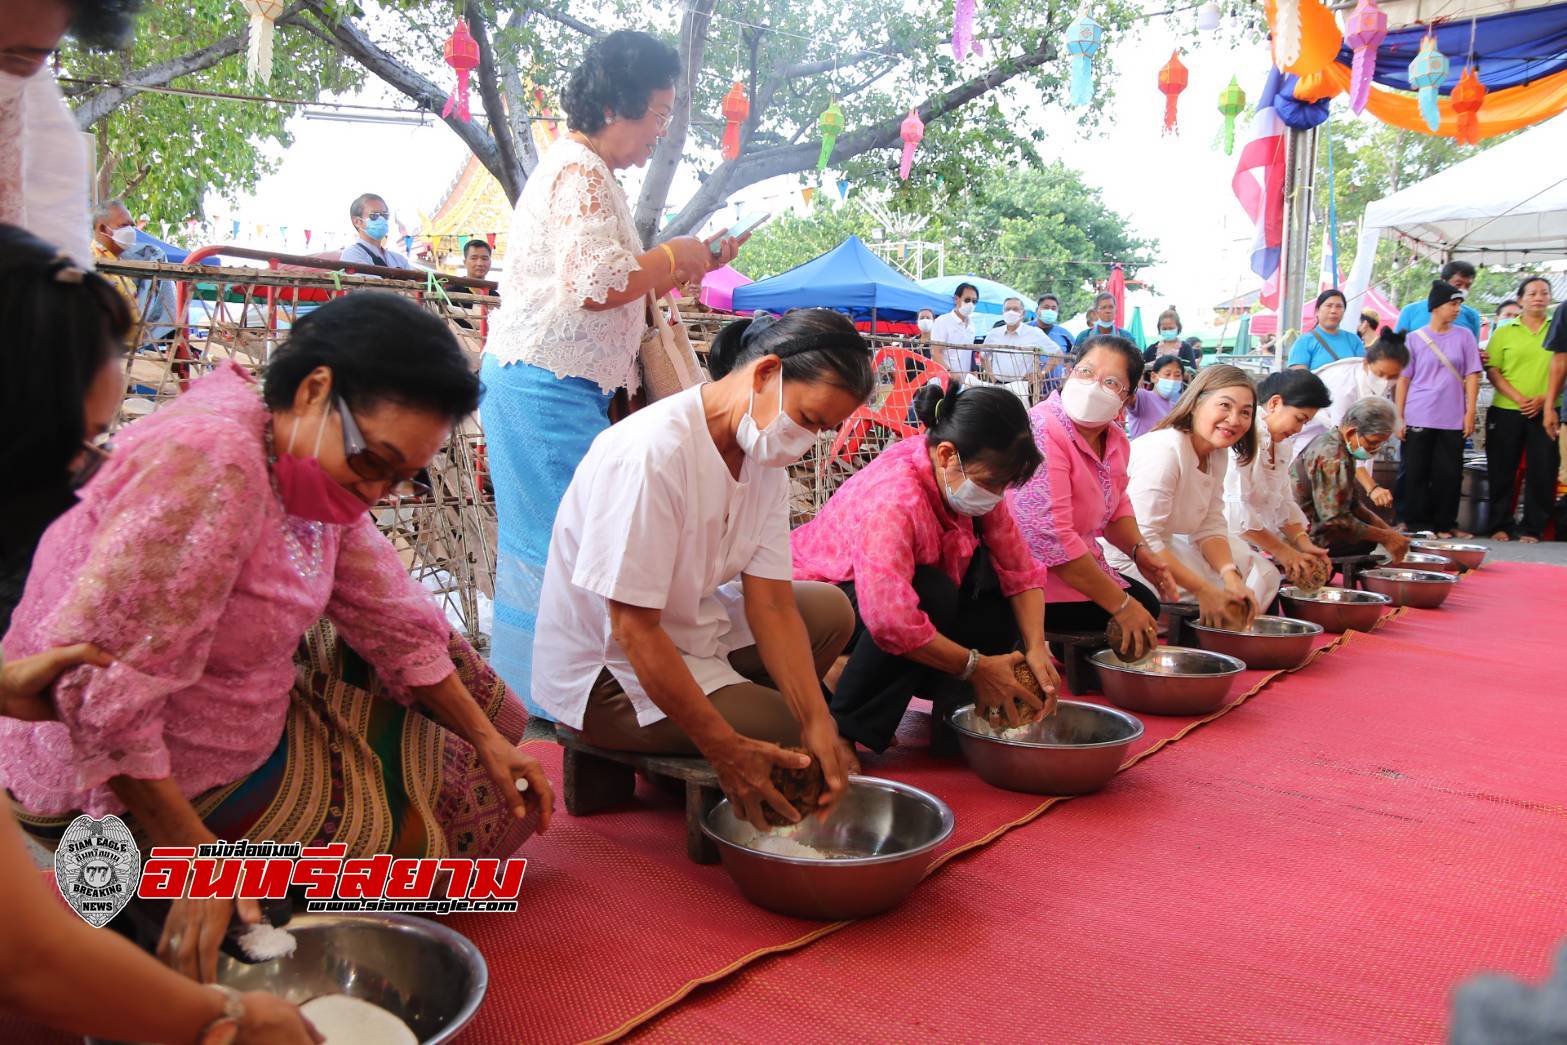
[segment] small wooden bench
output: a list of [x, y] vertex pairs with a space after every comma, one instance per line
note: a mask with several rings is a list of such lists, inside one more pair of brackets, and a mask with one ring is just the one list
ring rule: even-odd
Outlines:
[[1200, 616], [1200, 608], [1196, 602], [1160, 602], [1161, 617], [1165, 624], [1169, 644], [1184, 647], [1196, 647], [1196, 638], [1191, 626]]
[[1047, 626], [1045, 636], [1048, 643], [1060, 645], [1066, 685], [1073, 696], [1081, 696], [1100, 691], [1098, 673], [1090, 659], [1095, 652], [1110, 647], [1105, 631], [1050, 631]]
[[1377, 555], [1365, 554], [1331, 557], [1331, 562], [1335, 572], [1342, 575], [1343, 588], [1354, 589], [1361, 587], [1361, 573], [1369, 569], [1377, 568], [1381, 561]]
[[634, 796], [636, 773], [684, 782], [687, 856], [694, 862], [705, 865], [720, 861], [716, 845], [702, 832], [702, 822], [722, 797], [714, 769], [702, 758], [606, 750], [589, 744], [577, 732], [557, 726], [556, 739], [563, 749], [563, 792], [566, 809], [572, 816], [586, 816], [629, 801]]

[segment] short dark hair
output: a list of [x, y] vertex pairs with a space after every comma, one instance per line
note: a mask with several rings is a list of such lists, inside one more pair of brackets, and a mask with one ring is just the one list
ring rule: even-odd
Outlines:
[[874, 386], [871, 348], [848, 317], [824, 308], [796, 309], [775, 320], [769, 316], [737, 320], [726, 325], [714, 338], [708, 354], [709, 371], [716, 381], [747, 362], [774, 354], [781, 360], [784, 380], [792, 382], [823, 383], [845, 390], [862, 402], [870, 396]]
[[488, 252], [493, 252], [489, 243], [485, 239], [474, 238], [465, 242], [462, 249], [462, 255], [465, 259], [472, 248], [481, 248]]
[[142, 5], [142, 0], [65, 0], [72, 13], [67, 33], [88, 49], [107, 50], [117, 49], [129, 45], [134, 29], [134, 20]]
[[378, 201], [385, 205], [385, 198], [378, 193], [364, 193], [354, 199], [350, 206], [350, 212], [351, 220], [360, 218], [364, 216], [366, 208], [372, 200]]
[[1387, 359], [1395, 361], [1403, 368], [1408, 366], [1411, 358], [1406, 343], [1406, 335], [1388, 328], [1382, 328], [1376, 341], [1367, 349], [1365, 359], [1368, 364]]
[[[1516, 298], [1508, 298], [1497, 304], [1497, 311], [1498, 315], [1504, 309], [1510, 306], [1517, 307], [1521, 307], [1520, 301]], [[1540, 281], [1549, 283], [1542, 279]]]
[[965, 290], [973, 291], [977, 299], [979, 295], [977, 287], [970, 283], [962, 282], [954, 289], [953, 295], [954, 299], [961, 299]]
[[1153, 362], [1150, 369], [1153, 373], [1157, 373], [1170, 364], [1174, 364], [1181, 367], [1184, 374], [1184, 364], [1178, 354], [1164, 354], [1156, 358]]
[[1341, 290], [1334, 288], [1330, 288], [1322, 291], [1317, 297], [1315, 303], [1315, 310], [1320, 310], [1325, 303], [1335, 297], [1347, 306], [1347, 299]]
[[1046, 300], [1055, 302], [1059, 308], [1060, 300], [1055, 294], [1047, 294], [1040, 295], [1036, 301], [1036, 306], [1043, 304]]
[[914, 399], [915, 415], [926, 428], [926, 445], [933, 448], [943, 442], [952, 442], [963, 460], [969, 463], [982, 462], [1002, 479], [1006, 486], [1020, 486], [1031, 478], [1044, 459], [1032, 435], [1027, 410], [1018, 396], [1006, 388], [990, 385], [966, 387], [956, 378], [949, 378], [946, 385], [935, 379], [919, 389]]
[[1103, 302], [1107, 300], [1113, 302], [1115, 301], [1115, 296], [1108, 292], [1101, 292], [1094, 297], [1094, 307], [1096, 308]]
[[1324, 409], [1332, 403], [1332, 396], [1322, 379], [1308, 370], [1296, 369], [1287, 369], [1267, 375], [1257, 387], [1258, 409], [1275, 395], [1280, 396], [1285, 406], [1305, 409]]
[[920, 316], [926, 313], [930, 313], [932, 319], [936, 318], [934, 309], [928, 308], [921, 308], [916, 315], [916, 320]]
[[[1550, 289], [1550, 280], [1541, 275], [1535, 274], [1524, 277], [1518, 286], [1516, 293], [1519, 300], [1523, 297], [1526, 289], [1529, 285], [1535, 282], [1545, 282]], [[1503, 302], [1504, 305], [1509, 302]], [[1515, 301], [1515, 304], [1520, 303]]]
[[0, 325], [6, 332], [8, 364], [5, 382], [0, 382], [0, 446], [4, 446], [7, 480], [17, 491], [68, 489], [70, 462], [80, 454], [86, 431], [84, 401], [88, 390], [106, 363], [120, 353], [133, 321], [125, 300], [106, 279], [66, 257], [55, 247], [19, 227], [0, 224]]
[[1443, 281], [1450, 281], [1455, 276], [1463, 276], [1472, 280], [1477, 277], [1477, 269], [1475, 265], [1467, 261], [1459, 260], [1449, 261], [1441, 270], [1440, 276]]
[[1156, 330], [1161, 329], [1166, 321], [1172, 322], [1178, 335], [1182, 330], [1183, 325], [1176, 309], [1172, 307], [1166, 309], [1160, 313], [1156, 320], [1155, 325]]
[[299, 384], [319, 366], [332, 370], [334, 391], [354, 410], [370, 411], [383, 402], [429, 411], [455, 422], [475, 412], [483, 389], [446, 322], [404, 297], [385, 291], [358, 291], [333, 300], [297, 320], [286, 343], [274, 353], [265, 375], [264, 399], [275, 410], [292, 406]]
[[592, 135], [603, 129], [607, 122], [606, 113], [635, 120], [646, 116], [652, 92], [674, 87], [681, 70], [680, 56], [672, 46], [646, 32], [619, 29], [600, 38], [590, 45], [570, 75], [562, 97], [568, 130]]
[[1129, 388], [1135, 388], [1142, 379], [1145, 363], [1142, 353], [1128, 340], [1116, 335], [1097, 334], [1089, 337], [1075, 352], [1072, 358], [1073, 368], [1094, 351], [1102, 349], [1122, 356], [1127, 370]]

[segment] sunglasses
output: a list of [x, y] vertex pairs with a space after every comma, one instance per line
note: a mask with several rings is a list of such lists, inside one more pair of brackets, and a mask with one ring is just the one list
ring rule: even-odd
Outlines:
[[395, 501], [426, 496], [431, 493], [431, 486], [421, 481], [400, 476], [397, 470], [369, 449], [360, 430], [342, 398], [334, 397], [343, 430], [345, 459], [348, 466], [359, 478], [372, 482], [390, 483], [385, 499]]

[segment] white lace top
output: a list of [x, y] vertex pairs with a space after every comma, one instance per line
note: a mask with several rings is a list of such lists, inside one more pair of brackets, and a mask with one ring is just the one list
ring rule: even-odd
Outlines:
[[642, 251], [625, 194], [601, 158], [586, 146], [568, 138], [555, 143], [528, 180], [514, 210], [509, 237], [508, 265], [500, 288], [502, 305], [491, 316], [486, 350], [503, 365], [521, 362], [552, 371], [558, 377], [576, 377], [594, 381], [606, 394], [623, 386], [634, 392], [640, 383], [636, 355], [647, 320], [641, 299], [616, 308], [593, 312], [580, 307], [584, 300], [604, 301], [610, 292], [624, 289]]

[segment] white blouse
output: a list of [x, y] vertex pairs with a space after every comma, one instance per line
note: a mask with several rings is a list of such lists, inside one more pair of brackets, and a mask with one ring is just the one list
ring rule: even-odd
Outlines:
[[1231, 529], [1237, 534], [1257, 529], [1278, 534], [1287, 526], [1307, 527], [1307, 521], [1293, 494], [1293, 484], [1289, 470], [1293, 455], [1287, 445], [1275, 446], [1265, 422], [1260, 416], [1255, 424], [1258, 437], [1257, 454], [1248, 466], [1233, 461], [1224, 483], [1225, 512]]
[[584, 144], [564, 137], [547, 152], [527, 182], [515, 208], [509, 233], [508, 264], [500, 287], [501, 305], [491, 315], [486, 351], [502, 364], [525, 363], [552, 371], [557, 377], [586, 378], [608, 393], [622, 386], [635, 393], [640, 380], [636, 356], [647, 320], [642, 299], [601, 311], [584, 310], [582, 301], [604, 301], [611, 292], [624, 290], [642, 249], [624, 191], [601, 158]]
[[639, 724], [646, 725], [666, 717], [646, 694], [624, 652], [611, 633], [608, 600], [661, 610], [661, 623], [704, 693], [745, 681], [728, 662], [728, 654], [754, 644], [734, 582], [743, 574], [783, 582], [792, 580], [787, 471], [760, 467], [747, 457], [737, 481], [711, 439], [699, 385], [639, 411], [599, 435], [573, 477], [556, 517], [539, 607], [532, 676], [532, 698], [556, 720], [580, 729], [590, 692], [606, 666], [632, 701]]
[[83, 268], [92, 264], [90, 221], [88, 209], [89, 174], [87, 153], [81, 134], [65, 102], [48, 62], [33, 75], [25, 78], [0, 71], [0, 223], [20, 226], [64, 252]]
[[1208, 455], [1207, 471], [1202, 471], [1189, 434], [1175, 429], [1161, 429], [1146, 434], [1131, 442], [1127, 492], [1141, 531], [1152, 551], [1163, 551], [1175, 536], [1188, 537], [1195, 545], [1210, 537], [1229, 535], [1229, 528], [1224, 512], [1223, 489], [1230, 450], [1216, 450]]

